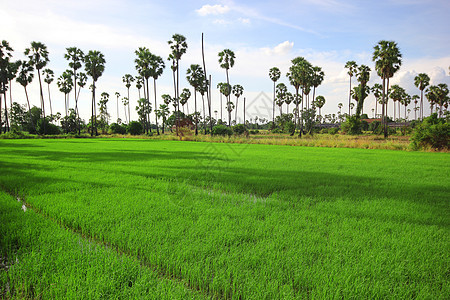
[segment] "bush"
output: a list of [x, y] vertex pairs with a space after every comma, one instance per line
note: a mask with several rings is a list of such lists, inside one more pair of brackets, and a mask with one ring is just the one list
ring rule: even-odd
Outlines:
[[378, 134], [380, 133], [379, 129], [381, 128], [381, 122], [379, 121], [373, 121], [373, 122], [369, 124], [368, 130]]
[[130, 122], [127, 129], [128, 129], [128, 133], [132, 135], [138, 135], [142, 133], [143, 131], [143, 127], [141, 123], [136, 121], [131, 121], [133, 122]]
[[367, 121], [363, 120], [361, 122], [361, 130], [365, 131], [369, 130], [369, 123]]
[[258, 134], [259, 132], [259, 130], [255, 129], [257, 130], [250, 130], [249, 133], [252, 134]]
[[338, 133], [339, 132], [339, 128], [337, 127], [333, 127], [335, 128], [330, 128], [328, 131], [329, 134], [334, 135]]
[[38, 134], [43, 135], [45, 130], [45, 134], [50, 135], [56, 135], [60, 134], [60, 130], [59, 127], [49, 122], [47, 118], [43, 119], [39, 119], [37, 122], [36, 130]]
[[411, 139], [413, 148], [417, 149], [427, 147], [429, 147], [440, 150], [443, 149], [449, 150], [450, 146], [450, 125], [445, 119], [441, 119], [437, 118], [437, 114], [435, 113], [429, 117], [425, 118], [422, 124], [416, 127], [416, 129]]
[[345, 122], [342, 123], [341, 128], [344, 133], [347, 133], [353, 135], [360, 134], [362, 133], [361, 128], [361, 121], [359, 117], [355, 115], [348, 117]]
[[231, 136], [233, 134], [233, 130], [230, 128], [224, 125], [217, 125], [213, 127], [212, 134], [215, 135], [220, 135], [224, 136], [226, 135]]
[[127, 127], [124, 125], [120, 125], [116, 123], [112, 123], [110, 126], [111, 133], [116, 134], [126, 134], [127, 130]]
[[232, 127], [234, 133], [238, 135], [240, 135], [247, 131], [246, 130], [245, 126], [242, 124], [238, 124]]

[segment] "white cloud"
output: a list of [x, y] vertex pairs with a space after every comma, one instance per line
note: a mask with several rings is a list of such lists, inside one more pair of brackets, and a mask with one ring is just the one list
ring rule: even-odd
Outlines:
[[224, 5], [218, 5], [220, 4], [215, 5], [211, 5], [207, 4], [208, 5], [204, 5], [199, 9], [195, 11], [201, 16], [214, 15], [218, 15], [227, 13], [230, 9], [228, 6]]
[[223, 19], [216, 19], [212, 22], [215, 24], [223, 25], [227, 25], [231, 24], [231, 22], [227, 20]]
[[292, 49], [294, 45], [294, 43], [293, 42], [285, 41], [272, 48], [262, 48], [263, 51], [268, 55], [285, 55], [289, 53]]
[[247, 25], [251, 23], [250, 19], [246, 18], [240, 18], [238, 19], [242, 24], [246, 24]]

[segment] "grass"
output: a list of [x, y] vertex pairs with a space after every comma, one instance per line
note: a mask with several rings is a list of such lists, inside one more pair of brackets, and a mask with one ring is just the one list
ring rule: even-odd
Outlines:
[[[156, 298], [168, 291], [166, 298], [231, 298], [235, 299], [324, 298], [418, 298], [445, 299], [449, 293], [450, 242], [449, 235], [450, 166], [448, 154], [376, 150], [319, 148], [125, 139], [70, 139], [66, 140], [1, 140], [0, 185], [8, 193], [24, 198], [30, 210], [22, 213], [19, 203], [3, 193], [1, 199], [2, 225], [0, 239], [2, 256], [7, 257], [11, 268], [0, 272], [1, 286], [9, 285], [8, 297], [32, 297], [49, 291], [53, 284], [62, 287], [55, 296], [74, 298], [97, 298], [140, 297], [145, 290]], [[99, 254], [80, 252], [87, 245], [94, 243]], [[74, 278], [69, 285], [64, 285], [64, 278], [79, 268]], [[53, 232], [57, 232], [58, 240], [53, 239]], [[54, 260], [64, 262], [55, 265]], [[125, 287], [131, 282], [131, 290]]]

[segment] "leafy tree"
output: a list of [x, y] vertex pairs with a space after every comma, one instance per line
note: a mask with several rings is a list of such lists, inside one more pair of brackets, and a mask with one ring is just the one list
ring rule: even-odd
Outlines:
[[85, 68], [87, 74], [91, 77], [93, 82], [92, 85], [92, 113], [91, 120], [92, 124], [91, 133], [92, 137], [95, 129], [95, 134], [98, 135], [96, 124], [96, 116], [95, 95], [96, 83], [99, 78], [103, 73], [105, 69], [105, 62], [104, 56], [101, 52], [94, 50], [90, 50], [84, 58]]
[[128, 133], [130, 133], [132, 135], [138, 135], [142, 133], [143, 132], [143, 128], [141, 123], [136, 121], [131, 121], [128, 125]]
[[420, 100], [421, 98], [420, 105], [420, 109], [419, 116], [422, 120], [423, 118], [423, 92], [426, 87], [429, 86], [430, 82], [430, 77], [425, 73], [419, 73], [414, 79], [414, 83], [417, 88], [421, 91], [421, 93]]
[[237, 110], [239, 97], [242, 96], [244, 90], [242, 86], [238, 84], [237, 84], [232, 87], [232, 92], [233, 94], [236, 98], [236, 102], [235, 119], [236, 124], [237, 122]]
[[10, 112], [11, 128], [18, 130], [24, 130], [25, 125], [26, 121], [26, 109], [25, 105], [21, 105], [14, 101], [10, 107]]
[[351, 90], [352, 92], [351, 83], [352, 76], [356, 74], [358, 66], [357, 65], [355, 61], [347, 61], [344, 67], [348, 69], [348, 74], [350, 78], [349, 83], [350, 87], [349, 88], [349, 114], [351, 114], [350, 104], [351, 102]]
[[450, 148], [450, 125], [446, 119], [437, 117], [437, 113], [432, 113], [429, 117], [425, 118], [422, 123], [416, 129], [414, 133], [411, 138], [412, 146], [417, 149], [427, 147], [429, 147], [440, 150], [440, 149], [449, 150]]
[[[45, 109], [41, 78], [40, 70], [46, 66], [49, 61], [48, 53], [46, 45], [40, 42], [33, 41], [30, 48], [26, 48], [24, 54], [28, 56], [31, 64], [36, 68], [38, 75], [40, 90], [41, 108], [42, 110], [43, 118], [45, 118]], [[45, 126], [45, 122], [43, 122], [43, 134], [45, 134]]]
[[272, 121], [275, 122], [275, 110], [276, 92], [276, 83], [279, 79], [281, 75], [281, 74], [280, 70], [276, 67], [274, 67], [269, 70], [269, 76], [270, 78], [273, 82], [274, 83], [273, 88], [274, 93], [273, 100], [273, 117]]
[[359, 92], [358, 99], [358, 103], [356, 111], [356, 115], [358, 116], [362, 113], [364, 101], [367, 96], [370, 92], [370, 88], [367, 88], [367, 82], [369, 81], [370, 77], [370, 73], [371, 69], [367, 66], [366, 65], [362, 65], [358, 67], [357, 79], [360, 83], [358, 91]]
[[397, 43], [393, 41], [387, 41], [383, 40], [377, 43], [374, 47], [374, 51], [372, 59], [375, 63], [375, 68], [382, 81], [382, 118], [384, 129], [384, 136], [386, 139], [388, 135], [387, 124], [385, 118], [387, 115], [387, 106], [386, 91], [389, 90], [389, 80], [400, 68], [402, 61], [402, 56], [398, 47]]
[[154, 55], [153, 55], [151, 60], [150, 63], [150, 74], [153, 79], [154, 86], [155, 114], [155, 118], [157, 133], [159, 136], [158, 118], [156, 110], [157, 106], [156, 80], [162, 75], [165, 67], [165, 65], [162, 57]]

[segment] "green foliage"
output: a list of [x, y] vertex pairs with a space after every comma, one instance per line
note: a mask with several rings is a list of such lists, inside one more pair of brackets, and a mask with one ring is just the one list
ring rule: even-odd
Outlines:
[[413, 135], [411, 138], [413, 148], [418, 149], [426, 147], [430, 147], [436, 149], [443, 149], [450, 150], [450, 125], [445, 119], [437, 117], [437, 113], [435, 113], [430, 116], [424, 119], [421, 125], [417, 126]]
[[244, 125], [242, 124], [236, 124], [236, 125], [232, 127], [233, 132], [238, 135], [244, 134], [247, 131]]
[[249, 133], [252, 134], [259, 134], [260, 132], [260, 131], [256, 129], [254, 130], [250, 130]]
[[116, 134], [126, 134], [127, 130], [127, 126], [123, 124], [112, 123], [110, 126], [111, 133]]
[[347, 117], [346, 121], [342, 123], [341, 128], [342, 132], [353, 135], [361, 134], [362, 133], [362, 129], [360, 117], [356, 115], [352, 115], [354, 116]]
[[365, 120], [361, 120], [361, 129], [362, 131], [366, 131], [369, 130], [369, 123]]
[[127, 131], [128, 133], [132, 135], [139, 135], [143, 133], [143, 127], [141, 123], [136, 121], [132, 121], [128, 124]]
[[233, 130], [230, 128], [224, 125], [217, 125], [213, 127], [212, 132], [213, 135], [219, 135], [224, 136], [226, 135], [231, 136], [233, 134]]
[[374, 121], [370, 123], [369, 126], [368, 130], [371, 131], [375, 134], [380, 134], [382, 133], [381, 122], [379, 121]]
[[57, 135], [61, 133], [59, 127], [49, 122], [48, 118], [42, 118], [37, 121], [36, 128], [37, 133], [41, 135], [44, 134], [44, 130], [46, 135]]
[[333, 127], [335, 128], [330, 128], [328, 131], [329, 134], [334, 135], [338, 133], [339, 132], [339, 128], [337, 127]]

